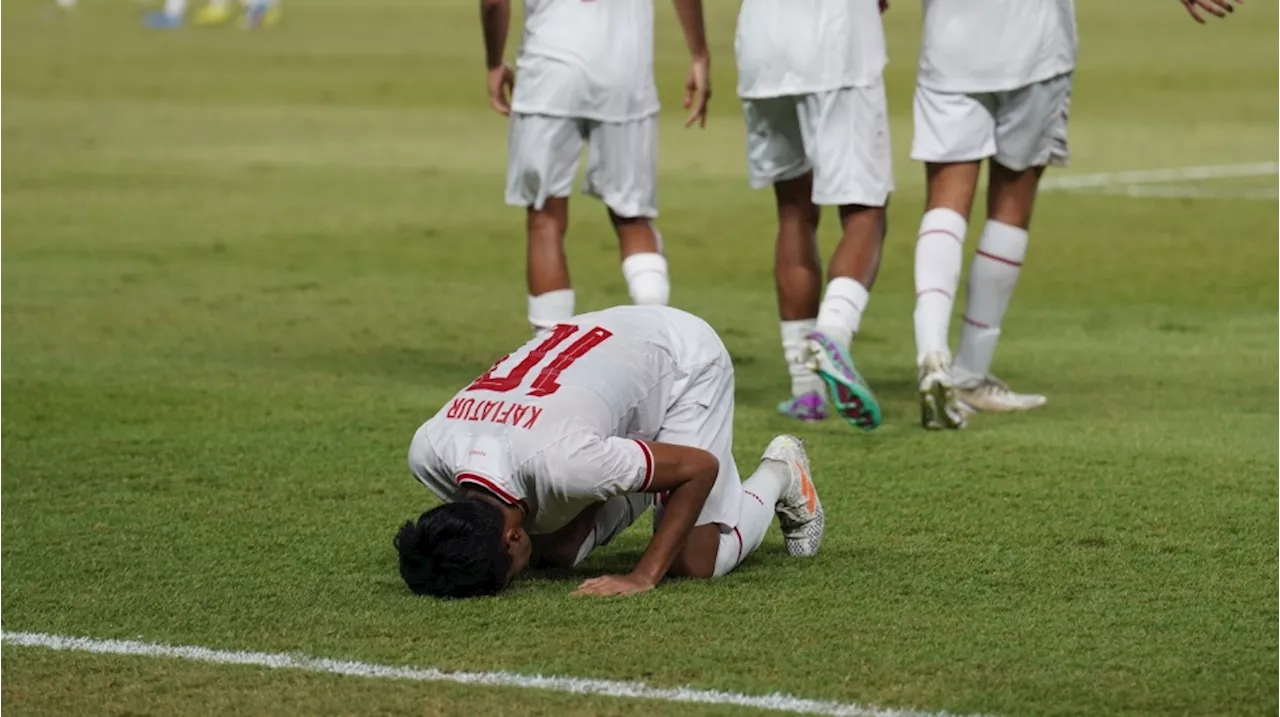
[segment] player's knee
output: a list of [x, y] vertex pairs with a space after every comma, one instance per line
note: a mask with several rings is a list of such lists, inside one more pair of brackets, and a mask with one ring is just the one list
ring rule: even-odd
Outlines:
[[691, 560], [682, 554], [673, 564], [668, 574], [675, 577], [698, 579], [709, 579], [716, 576], [716, 562], [712, 560]]
[[721, 574], [718, 570], [719, 556], [722, 550], [723, 535], [718, 524], [704, 524], [691, 529], [684, 549], [678, 554], [669, 571], [671, 576], [700, 579], [708, 579]]

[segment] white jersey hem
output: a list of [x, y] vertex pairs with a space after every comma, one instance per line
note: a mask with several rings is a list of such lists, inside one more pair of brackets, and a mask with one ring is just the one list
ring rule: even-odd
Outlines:
[[925, 81], [918, 72], [916, 82], [917, 86], [934, 92], [949, 94], [975, 94], [1007, 92], [1016, 90], [1053, 79], [1060, 76], [1073, 73], [1076, 65], [1071, 63], [1058, 67], [1052, 67], [1046, 70], [1029, 74], [1026, 79], [1015, 82], [1007, 81], [975, 82], [958, 81], [951, 83], [935, 83], [931, 81]]
[[660, 114], [660, 105], [641, 113], [614, 116], [606, 114], [592, 113], [571, 112], [545, 107], [532, 107], [521, 104], [512, 106], [512, 114], [535, 115], [571, 119], [575, 119], [614, 124], [621, 124], [643, 120]]
[[871, 77], [852, 81], [828, 82], [790, 87], [774, 90], [756, 90], [744, 91], [740, 86], [737, 90], [738, 97], [743, 100], [759, 100], [783, 97], [815, 94], [853, 88], [867, 88], [881, 86], [884, 81], [883, 70]]

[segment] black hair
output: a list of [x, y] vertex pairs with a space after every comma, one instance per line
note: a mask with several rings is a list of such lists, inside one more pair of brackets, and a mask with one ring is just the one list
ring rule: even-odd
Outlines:
[[408, 521], [400, 528], [394, 542], [399, 555], [399, 571], [408, 586], [415, 594], [446, 598], [460, 598], [496, 594], [505, 587], [512, 560], [503, 539], [505, 521], [501, 510], [492, 504], [478, 500], [464, 500], [442, 505], [423, 513], [416, 523]]

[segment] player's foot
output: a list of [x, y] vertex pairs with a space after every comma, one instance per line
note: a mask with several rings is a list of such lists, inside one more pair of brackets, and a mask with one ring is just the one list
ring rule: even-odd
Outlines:
[[786, 466], [788, 482], [781, 493], [775, 509], [789, 555], [805, 557], [816, 555], [820, 548], [824, 531], [824, 512], [811, 478], [809, 462], [803, 443], [799, 438], [789, 435], [779, 435], [770, 442], [763, 455], [763, 460], [776, 461]]
[[240, 20], [241, 29], [251, 30], [261, 28], [265, 29], [273, 27], [278, 24], [282, 16], [282, 10], [278, 4], [267, 5], [261, 2], [255, 2], [250, 5]]
[[808, 422], [812, 422], [825, 420], [827, 416], [825, 399], [820, 392], [810, 392], [799, 396], [791, 398], [779, 404], [778, 409], [779, 413], [785, 416]]
[[1004, 382], [993, 376], [987, 376], [974, 386], [955, 386], [954, 391], [957, 400], [962, 408], [971, 412], [1002, 412], [1023, 411], [1041, 407], [1047, 403], [1047, 397], [1039, 394], [1022, 394], [1014, 392]]
[[839, 415], [852, 425], [865, 430], [875, 429], [881, 423], [881, 409], [874, 395], [858, 372], [846, 348], [822, 332], [815, 331], [805, 336], [810, 354], [811, 368], [822, 378], [828, 389], [831, 401]]
[[214, 27], [226, 24], [232, 18], [232, 12], [228, 4], [213, 4], [211, 3], [198, 9], [194, 15], [193, 24], [203, 27]]
[[918, 382], [921, 411], [921, 423], [924, 428], [934, 430], [963, 428], [966, 423], [964, 413], [957, 399], [956, 392], [953, 386], [949, 359], [940, 354], [933, 353], [925, 356], [919, 368]]
[[144, 16], [144, 26], [150, 29], [177, 29], [181, 27], [183, 23], [181, 15], [172, 15], [159, 11], [151, 12]]

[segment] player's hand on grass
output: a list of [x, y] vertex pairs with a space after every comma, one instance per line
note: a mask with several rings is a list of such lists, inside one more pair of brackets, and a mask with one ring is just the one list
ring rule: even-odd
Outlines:
[[1206, 12], [1219, 18], [1225, 18], [1227, 14], [1234, 12], [1234, 4], [1243, 4], [1243, 0], [1182, 0], [1182, 3], [1189, 13], [1198, 23], [1202, 24], [1206, 22], [1201, 13]]
[[503, 116], [509, 116], [511, 110], [510, 99], [514, 84], [514, 71], [505, 63], [497, 67], [488, 70], [487, 83], [490, 104], [492, 109]]
[[577, 595], [608, 596], [615, 596], [636, 594], [650, 590], [655, 587], [655, 583], [649, 580], [630, 574], [632, 575], [606, 575], [587, 580], [572, 594]]
[[690, 110], [685, 126], [692, 127], [695, 123], [701, 127], [705, 127], [708, 102], [711, 96], [709, 76], [709, 57], [703, 56], [692, 60], [685, 86], [684, 108]]

